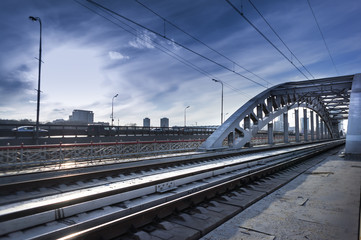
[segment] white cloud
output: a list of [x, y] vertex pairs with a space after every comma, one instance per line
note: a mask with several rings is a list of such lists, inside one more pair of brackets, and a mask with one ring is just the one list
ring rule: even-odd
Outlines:
[[166, 43], [168, 45], [174, 50], [177, 51], [181, 49], [181, 47], [176, 44], [174, 39], [170, 39], [172, 40], [167, 40]]
[[148, 31], [142, 31], [144, 32], [139, 32], [137, 37], [134, 40], [130, 41], [129, 40], [129, 45], [135, 48], [140, 49], [148, 48], [149, 49], [153, 49], [154, 47], [152, 43], [156, 36], [154, 33], [146, 32]]
[[131, 57], [127, 56], [126, 56], [118, 52], [114, 51], [109, 51], [108, 54], [110, 59], [115, 60], [119, 60], [128, 59]]

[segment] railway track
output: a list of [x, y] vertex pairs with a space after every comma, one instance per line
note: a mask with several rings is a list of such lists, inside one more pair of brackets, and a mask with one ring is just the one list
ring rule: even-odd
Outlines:
[[[196, 231], [195, 235], [190, 234], [195, 240], [213, 227], [237, 213], [259, 198], [281, 186], [291, 178], [299, 174], [300, 169], [286, 177], [281, 175], [275, 180], [256, 180], [287, 168], [315, 155], [344, 143], [341, 139], [340, 141], [325, 142], [294, 146], [259, 152], [220, 154], [199, 154], [182, 158], [178, 157], [167, 159], [130, 163], [120, 166], [116, 165], [100, 169], [84, 169], [68, 170], [52, 177], [50, 172], [36, 177], [32, 176], [13, 177], [1, 182], [0, 189], [3, 195], [0, 201], [0, 239], [50, 239], [59, 238], [70, 239], [74, 238], [87, 239], [111, 239], [128, 234], [129, 230], [143, 227], [161, 219], [168, 218], [176, 212], [180, 213], [178, 217], [180, 222], [189, 217], [182, 212], [197, 204], [204, 204], [209, 207], [199, 207], [194, 211], [206, 218], [205, 212], [211, 209], [222, 209], [221, 204], [229, 206], [227, 212], [222, 213], [223, 218], [202, 231]], [[224, 203], [228, 196], [222, 196], [223, 202], [211, 200], [219, 194], [231, 194], [234, 200], [238, 198], [239, 207]], [[236, 189], [252, 181], [267, 192], [251, 190], [252, 188]], [[164, 230], [174, 225], [169, 222], [162, 223]], [[150, 235], [145, 231], [141, 230], [134, 234], [143, 235]], [[228, 193], [234, 189], [241, 192]], [[241, 198], [248, 194], [250, 198]]]

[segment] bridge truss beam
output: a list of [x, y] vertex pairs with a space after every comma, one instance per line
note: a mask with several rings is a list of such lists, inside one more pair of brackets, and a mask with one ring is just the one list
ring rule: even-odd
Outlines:
[[[284, 83], [273, 87], [266, 90], [254, 97], [241, 107], [231, 116], [201, 145], [200, 150], [212, 150], [226, 148], [230, 148], [237, 149], [249, 144], [252, 137], [256, 135], [258, 131], [282, 114], [285, 115], [289, 110], [301, 107], [310, 109], [316, 113], [316, 136], [324, 137], [339, 138], [338, 126], [339, 121], [348, 117], [348, 108], [350, 100], [350, 94], [354, 75], [338, 77], [321, 79], [306, 81]], [[285, 133], [285, 143], [289, 140]], [[224, 145], [225, 141], [229, 144]], [[272, 138], [268, 141], [272, 142]], [[320, 124], [317, 120], [320, 119]]]

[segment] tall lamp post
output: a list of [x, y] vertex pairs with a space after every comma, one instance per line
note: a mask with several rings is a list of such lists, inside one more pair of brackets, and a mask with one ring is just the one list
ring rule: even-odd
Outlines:
[[222, 87], [221, 102], [221, 126], [223, 123], [223, 82], [219, 80], [213, 79], [211, 79], [215, 82], [221, 83]]
[[38, 141], [39, 131], [39, 122], [40, 104], [40, 92], [41, 69], [41, 65], [42, 59], [41, 61], [42, 51], [42, 26], [41, 19], [38, 17], [29, 16], [29, 19], [35, 22], [36, 21], [38, 21], [40, 25], [40, 34], [39, 53], [39, 58], [38, 79], [37, 99], [37, 108], [36, 125], [36, 129], [35, 136], [36, 142]]
[[187, 106], [184, 110], [184, 127], [186, 127], [186, 109], [191, 107], [189, 106]]
[[112, 102], [112, 112], [111, 116], [112, 120], [112, 124], [111, 125], [113, 126], [114, 119], [113, 110], [113, 106], [114, 98], [115, 98], [119, 95], [117, 94], [114, 96], [113, 95]]

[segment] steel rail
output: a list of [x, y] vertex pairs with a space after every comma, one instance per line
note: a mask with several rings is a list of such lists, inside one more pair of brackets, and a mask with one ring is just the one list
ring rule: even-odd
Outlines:
[[[124, 162], [120, 164], [113, 164], [78, 168], [36, 173], [4, 177], [0, 179], [0, 190], [2, 197], [0, 200], [0, 206], [14, 202], [29, 200], [36, 198], [45, 197], [50, 194], [64, 193], [84, 188], [89, 188], [107, 184], [111, 184], [118, 181], [123, 181], [129, 178], [128, 172], [141, 172], [145, 174], [154, 174], [149, 172], [149, 169], [157, 169], [167, 167], [176, 167], [183, 164], [191, 165], [200, 164], [205, 161], [214, 160], [218, 158], [223, 158], [235, 156], [247, 156], [253, 153], [257, 153], [261, 151], [273, 151], [276, 149], [282, 149], [287, 146], [281, 145], [271, 149], [269, 147], [261, 148], [244, 149], [243, 151], [214, 153], [201, 153], [201, 152], [183, 155], [172, 155], [172, 157], [152, 158], [143, 158], [128, 162]], [[300, 146], [301, 144], [293, 146]], [[19, 190], [21, 194], [18, 194]]]
[[[158, 177], [150, 176], [149, 180], [146, 175], [142, 174], [138, 177], [141, 177], [145, 180], [135, 184], [133, 178], [130, 179], [131, 183], [128, 185], [123, 183], [120, 187], [116, 187], [117, 183], [112, 184], [116, 186], [111, 186], [109, 191], [102, 191], [96, 190], [94, 194], [84, 194], [79, 197], [69, 197], [66, 193], [65, 195], [66, 201], [60, 201], [63, 197], [64, 193], [58, 194], [60, 196], [54, 201], [52, 201], [53, 197], [48, 200], [44, 196], [35, 206], [29, 207], [29, 205], [34, 205], [31, 199], [30, 204], [24, 203], [25, 207], [21, 210], [15, 210], [20, 208], [19, 203], [5, 205], [0, 207], [0, 221], [12, 219], [12, 217], [19, 217], [26, 216], [30, 214], [36, 214], [43, 211], [50, 210], [97, 199], [113, 195], [131, 191], [137, 189], [160, 184], [188, 177], [193, 176], [192, 182], [195, 175], [202, 175], [198, 180], [204, 177], [203, 173], [207, 173], [211, 172], [213, 176], [217, 170], [228, 168], [239, 165], [246, 167], [257, 164], [256, 160], [269, 159], [273, 157], [283, 157], [295, 154], [298, 152], [309, 151], [308, 148], [302, 147], [297, 147], [297, 148], [274, 153], [273, 151], [269, 153], [263, 153], [259, 156], [243, 161], [235, 161], [231, 160], [225, 163], [222, 161], [218, 164], [210, 163], [205, 166], [189, 166], [184, 172], [184, 169], [177, 170], [177, 168], [173, 169], [172, 175], [168, 176], [169, 169], [165, 175], [163, 173], [157, 174], [153, 174]], [[93, 192], [96, 187], [95, 187], [90, 188]], [[226, 169], [228, 172], [234, 169]], [[77, 191], [74, 195], [78, 196]], [[122, 181], [127, 183], [128, 180]], [[42, 202], [50, 202], [45, 204]], [[12, 205], [16, 205], [12, 209]], [[9, 209], [3, 209], [7, 207]], [[73, 191], [68, 194], [71, 194]]]
[[123, 171], [130, 171], [135, 168], [141, 170], [144, 168], [151, 168], [165, 166], [170, 164], [190, 162], [193, 161], [202, 161], [206, 159], [214, 159], [222, 157], [227, 157], [236, 156], [270, 150], [282, 149], [289, 147], [306, 145], [318, 143], [327, 142], [327, 139], [310, 143], [295, 143], [287, 145], [278, 145], [247, 148], [241, 150], [218, 152], [191, 152], [188, 154], [183, 153], [177, 154], [169, 154], [153, 157], [146, 157], [131, 159], [127, 161], [104, 163], [99, 164], [82, 166], [81, 163], [70, 168], [54, 168], [42, 171], [26, 172], [16, 172], [16, 175], [6, 175], [0, 176], [0, 192], [5, 192], [9, 189], [21, 189], [23, 187], [29, 188], [29, 186], [33, 187], [42, 187], [56, 183], [62, 182], [67, 183], [76, 180], [82, 176], [89, 178], [104, 175], [111, 175]]
[[[171, 181], [176, 181], [182, 178], [183, 179], [188, 178], [195, 175], [199, 175], [198, 179], [188, 181], [195, 181], [216, 175], [223, 174], [225, 173], [224, 169], [228, 168], [227, 172], [238, 170], [235, 168], [231, 168], [237, 165], [235, 164], [230, 164], [226, 166], [216, 166], [209, 170], [199, 170], [195, 172], [190, 172], [176, 176], [154, 181], [150, 183], [143, 182], [137, 185], [130, 186], [120, 189], [113, 190], [96, 194], [91, 194], [85, 197], [81, 197], [76, 200], [74, 199], [68, 199], [67, 204], [62, 204], [59, 202], [54, 202], [49, 205], [42, 205], [36, 204], [37, 206], [31, 209], [24, 209], [15, 213], [10, 211], [8, 214], [2, 214], [1, 219], [3, 222], [2, 227], [2, 233], [3, 235], [6, 227], [9, 231], [9, 226], [13, 224], [17, 221], [22, 222], [25, 220], [29, 220], [29, 214], [33, 216], [42, 215], [44, 219], [44, 214], [54, 216], [54, 212], [63, 211], [58, 218], [54, 219], [54, 220], [66, 217], [69, 215], [64, 214], [64, 211], [74, 215], [77, 213], [75, 209], [79, 208], [83, 211], [90, 211], [89, 207], [84, 206], [84, 204], [91, 204], [99, 208], [99, 207], [106, 206], [110, 204], [115, 204], [119, 200], [110, 200], [114, 202], [104, 201], [104, 199], [114, 196], [115, 198], [119, 198], [123, 194], [127, 192], [135, 192], [141, 189], [149, 189], [144, 192], [152, 190], [154, 193], [154, 187], [157, 187], [161, 184], [169, 183]], [[241, 169], [248, 166], [260, 164], [260, 162], [251, 161], [241, 162], [245, 166], [237, 168]], [[282, 160], [282, 162], [288, 160], [292, 154], [287, 154], [283, 153], [287, 158]], [[302, 148], [297, 151], [304, 151], [308, 152], [312, 150], [308, 149]], [[323, 146], [336, 143], [324, 143], [318, 145]], [[257, 171], [262, 168], [266, 168], [266, 165], [257, 168]], [[242, 175], [249, 173], [251, 170], [246, 170]], [[71, 208], [73, 211], [67, 211], [66, 208]], [[99, 203], [103, 201], [100, 205], [95, 203], [97, 201]], [[138, 198], [142, 194], [138, 192]], [[257, 160], [261, 160], [265, 158], [260, 158]], [[182, 181], [184, 185], [186, 182]], [[72, 206], [68, 207], [70, 203]], [[49, 219], [45, 220], [49, 222]], [[85, 201], [89, 203], [84, 203]], [[38, 225], [39, 221], [37, 221]]]
[[[110, 239], [118, 237], [123, 234], [127, 233], [131, 229], [139, 228], [156, 220], [162, 219], [169, 216], [175, 212], [181, 211], [187, 208], [198, 204], [206, 199], [211, 199], [218, 195], [223, 194], [244, 184], [287, 168], [330, 149], [341, 143], [335, 144], [328, 144], [328, 146], [318, 149], [301, 156], [296, 156], [291, 160], [278, 163], [271, 166], [264, 167], [253, 172], [248, 173], [207, 187], [203, 189], [199, 189], [184, 196], [159, 204], [153, 206], [125, 216], [116, 218], [108, 218], [106, 221], [107, 216], [103, 217], [102, 222], [96, 221], [92, 224], [88, 223], [83, 225], [88, 227], [87, 228], [70, 233], [64, 236], [62, 234], [66, 232], [56, 231], [55, 232], [42, 235], [39, 239], [45, 239], [49, 237], [55, 237], [63, 240], [72, 239]], [[81, 226], [79, 223], [73, 230]]]

